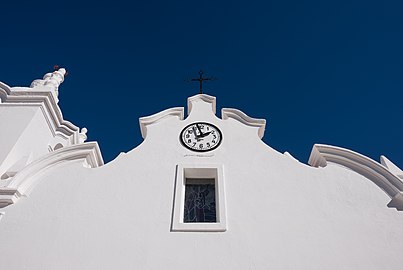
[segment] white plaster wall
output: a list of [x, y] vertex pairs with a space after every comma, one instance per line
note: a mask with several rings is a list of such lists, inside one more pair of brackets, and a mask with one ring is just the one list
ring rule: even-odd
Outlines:
[[7, 104], [0, 104], [0, 154], [0, 164], [10, 152], [12, 148], [15, 144], [19, 138], [19, 134], [22, 134], [28, 124], [34, 116], [38, 108], [28, 107], [14, 107]]
[[[385, 193], [367, 179], [343, 167], [332, 165], [320, 169], [307, 166], [266, 146], [258, 137], [256, 128], [248, 127], [232, 119], [221, 120], [212, 115], [208, 104], [196, 101], [191, 115], [184, 121], [173, 118], [166, 118], [161, 122], [148, 126], [147, 137], [139, 147], [98, 169], [87, 169], [75, 161], [43, 174], [41, 180], [27, 197], [19, 200], [17, 204], [2, 209], [5, 214], [0, 222], [0, 249], [1, 265], [8, 269], [230, 269], [401, 269], [403, 262], [403, 214], [385, 206], [391, 200]], [[197, 164], [222, 163], [224, 168], [228, 231], [224, 232], [170, 232], [175, 184], [175, 168], [178, 163]], [[213, 156], [197, 156], [179, 143], [179, 134], [182, 128], [193, 121], [208, 121], [222, 129], [224, 140]]]
[[45, 117], [44, 116], [42, 109], [38, 109], [34, 117], [27, 127], [25, 131], [21, 136], [19, 142], [18, 148], [22, 150], [27, 149], [32, 152], [34, 160], [43, 155], [49, 153], [49, 142], [54, 138], [54, 134], [53, 134]]
[[54, 137], [44, 117], [42, 109], [38, 106], [24, 107], [16, 105], [17, 106], [4, 106], [2, 111], [4, 114], [0, 120], [1, 126], [0, 130], [1, 138], [5, 140], [0, 140], [1, 151], [0, 158], [0, 176], [22, 158], [32, 161], [48, 153], [49, 152], [48, 145], [49, 141]]

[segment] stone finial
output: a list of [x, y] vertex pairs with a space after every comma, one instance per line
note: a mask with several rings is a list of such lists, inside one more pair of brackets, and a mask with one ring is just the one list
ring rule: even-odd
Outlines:
[[31, 84], [30, 88], [34, 88], [38, 86], [46, 86], [51, 88], [52, 90], [56, 92], [56, 96], [58, 96], [58, 88], [60, 84], [64, 81], [64, 77], [66, 74], [66, 70], [63, 68], [59, 68], [55, 65], [55, 71], [51, 73], [46, 73], [43, 78], [44, 79], [40, 79], [34, 80]]
[[84, 143], [86, 141], [87, 137], [86, 132], [87, 134], [87, 128], [83, 127], [85, 128], [82, 128], [80, 133], [79, 134], [79, 143]]

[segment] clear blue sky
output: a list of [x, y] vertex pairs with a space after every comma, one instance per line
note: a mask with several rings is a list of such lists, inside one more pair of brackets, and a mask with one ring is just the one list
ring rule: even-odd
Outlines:
[[33, 79], [40, 78], [56, 64], [67, 68], [70, 74], [60, 88], [60, 105], [65, 119], [81, 127], [87, 127], [89, 139], [98, 141], [106, 161], [113, 159], [122, 151], [129, 151], [142, 141], [138, 124], [138, 117], [149, 115], [170, 107], [186, 105], [186, 98], [198, 92], [198, 86], [183, 81], [195, 75], [201, 67], [208, 74], [220, 79], [206, 84], [206, 93], [217, 97], [217, 106], [238, 108], [253, 117], [267, 119], [267, 125], [264, 142], [281, 152], [288, 151], [302, 162], [307, 162], [313, 143], [323, 143], [348, 148], [378, 160], [382, 153], [403, 168], [403, 1], [280, 1], [58, 1], [40, 2], [6, 1], [1, 4], [0, 80], [11, 86], [28, 86]]

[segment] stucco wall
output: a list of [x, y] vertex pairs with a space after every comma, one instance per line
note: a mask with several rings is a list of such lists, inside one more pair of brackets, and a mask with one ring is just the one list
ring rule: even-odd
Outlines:
[[33, 105], [31, 106], [23, 106], [12, 104], [0, 104], [0, 177], [8, 170], [23, 158], [27, 161], [36, 159], [49, 152], [49, 143], [54, 137], [44, 116], [40, 106]]
[[[380, 188], [364, 177], [348, 169], [331, 164], [324, 168], [314, 168], [300, 163], [289, 156], [277, 152], [262, 142], [258, 136], [257, 128], [245, 125], [233, 119], [221, 120], [212, 115], [211, 104], [198, 100], [193, 103], [191, 115], [183, 121], [175, 117], [167, 117], [147, 127], [147, 136], [141, 145], [106, 165], [95, 169], [84, 168], [81, 162], [72, 162], [54, 167], [43, 174], [30, 193], [15, 204], [0, 210], [5, 213], [0, 223], [0, 248], [1, 264], [8, 269], [292, 269], [400, 269], [403, 264], [403, 214], [385, 206], [391, 200]], [[225, 232], [171, 232], [176, 170], [178, 164], [223, 164], [226, 202], [227, 228]], [[222, 130], [224, 140], [217, 150], [204, 154], [195, 153], [183, 147], [179, 141], [179, 134], [183, 127], [195, 121], [211, 122]]]

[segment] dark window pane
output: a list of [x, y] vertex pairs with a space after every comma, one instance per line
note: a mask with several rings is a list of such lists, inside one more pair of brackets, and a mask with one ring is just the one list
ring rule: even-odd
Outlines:
[[215, 192], [215, 188], [214, 179], [186, 179], [185, 193], [184, 212], [184, 223], [195, 222], [216, 222], [216, 213]]

